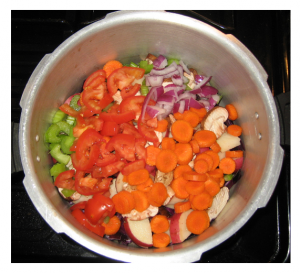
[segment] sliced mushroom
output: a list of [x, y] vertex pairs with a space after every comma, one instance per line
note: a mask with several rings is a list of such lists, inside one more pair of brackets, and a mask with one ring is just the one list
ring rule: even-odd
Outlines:
[[169, 186], [173, 179], [173, 171], [168, 173], [164, 173], [158, 170], [157, 169], [154, 181], [154, 183], [158, 182], [162, 183], [166, 186]]
[[165, 78], [163, 81], [162, 86], [164, 87], [170, 84], [173, 84], [172, 78]]
[[224, 123], [228, 118], [228, 112], [225, 108], [220, 106], [217, 106], [207, 112], [201, 123], [201, 129], [204, 130], [209, 130], [215, 133], [217, 138], [218, 138], [225, 132], [227, 127]]
[[138, 211], [134, 209], [128, 214], [122, 214], [123, 217], [128, 217], [130, 221], [131, 220], [136, 221], [146, 219], [146, 218], [155, 216], [158, 213], [159, 209], [158, 207], [153, 207], [155, 206], [150, 205], [147, 209], [142, 212], [138, 212]]
[[[146, 58], [146, 59], [150, 65], [151, 64], [153, 63], [152, 62], [156, 59], [158, 58], [154, 55], [149, 53]], [[150, 60], [151, 62], [151, 63], [149, 62]]]
[[171, 114], [170, 113], [169, 118], [172, 125], [176, 120], [175, 117]]
[[122, 102], [122, 98], [121, 93], [122, 92], [118, 91], [112, 96], [113, 98], [115, 102], [116, 100], [117, 104], [120, 104]]
[[189, 68], [190, 72], [192, 73], [194, 77], [199, 74], [198, 73], [194, 68]]
[[225, 206], [229, 198], [229, 189], [226, 187], [222, 187], [224, 188], [221, 188], [218, 194], [213, 198], [213, 202], [211, 207], [207, 209], [207, 212], [210, 219], [211, 220], [215, 219], [218, 216]]
[[175, 194], [174, 190], [169, 186], [166, 186], [167, 191], [168, 195], [168, 196], [167, 198], [163, 204], [165, 206], [168, 204]]
[[188, 86], [192, 89], [194, 88], [196, 84], [195, 85], [194, 75], [192, 72], [190, 75], [186, 72], [183, 73], [183, 74], [185, 77], [189, 79], [189, 83], [186, 85]]

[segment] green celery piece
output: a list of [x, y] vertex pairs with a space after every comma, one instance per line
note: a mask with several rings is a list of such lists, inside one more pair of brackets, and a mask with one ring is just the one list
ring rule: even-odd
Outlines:
[[225, 176], [224, 174], [224, 179], [225, 181], [229, 181], [233, 179], [232, 178], [235, 176], [232, 174], [226, 174]]
[[56, 144], [57, 143], [50, 143], [49, 146], [49, 150], [52, 150]]
[[56, 124], [58, 125], [60, 129], [60, 131], [61, 131], [68, 135], [70, 134], [71, 128], [73, 128], [72, 126], [65, 121], [61, 121], [57, 123]]
[[114, 102], [111, 103], [102, 110], [103, 112], [107, 112], [114, 104]]
[[56, 123], [60, 121], [64, 120], [64, 119], [67, 115], [67, 114], [60, 110], [58, 110], [55, 114], [52, 120], [52, 123]]
[[57, 163], [55, 164], [54, 164], [50, 170], [50, 175], [54, 177], [56, 177], [61, 173], [65, 171], [67, 171], [66, 165], [61, 163]]
[[188, 91], [192, 90], [192, 88], [190, 88], [187, 84], [185, 90]]
[[71, 126], [75, 124], [76, 118], [74, 117], [72, 117], [68, 115], [66, 119], [66, 122], [71, 125]]
[[51, 156], [55, 159], [60, 163], [67, 165], [71, 158], [70, 156], [62, 153], [61, 150], [61, 145], [57, 144], [50, 150], [50, 152]]
[[70, 102], [70, 105], [74, 110], [79, 111], [81, 108], [82, 107], [78, 105], [78, 100], [80, 99], [80, 95], [77, 95], [73, 96], [73, 97]]
[[[61, 150], [64, 154], [68, 154], [68, 155], [73, 153], [74, 152], [70, 151], [70, 147], [73, 145], [75, 138], [76, 137], [63, 135], [61, 136], [59, 137], [61, 137], [61, 141], [60, 146], [61, 144]], [[71, 131], [73, 131], [72, 129]]]
[[168, 65], [170, 65], [174, 62], [176, 62], [176, 64], [179, 64], [179, 60], [174, 58], [170, 58], [169, 60], [168, 58]]
[[149, 88], [147, 86], [143, 85], [142, 85], [140, 89], [141, 95], [146, 96], [148, 94], [149, 90]]
[[52, 143], [56, 143], [54, 144], [60, 143], [61, 139], [58, 136], [59, 132], [61, 131], [59, 125], [58, 126], [56, 122], [55, 124], [51, 124], [49, 128], [47, 130], [45, 134], [45, 142]]
[[146, 60], [143, 60], [139, 62], [139, 67], [145, 69], [145, 74], [147, 74], [152, 70], [153, 66], [153, 64], [150, 65]]
[[136, 63], [132, 62], [130, 62], [130, 67], [139, 67]]
[[61, 191], [62, 193], [65, 197], [69, 197], [73, 195], [73, 194], [77, 191], [68, 189], [64, 189]]

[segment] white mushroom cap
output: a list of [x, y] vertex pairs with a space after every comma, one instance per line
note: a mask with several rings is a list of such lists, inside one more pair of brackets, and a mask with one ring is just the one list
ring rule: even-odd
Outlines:
[[217, 138], [218, 138], [225, 132], [227, 127], [224, 123], [228, 118], [228, 112], [225, 108], [220, 106], [217, 106], [207, 112], [206, 116], [203, 119], [201, 123], [201, 129], [204, 130], [209, 130], [215, 133]]
[[213, 198], [213, 202], [210, 208], [207, 209], [207, 212], [210, 219], [211, 220], [215, 219], [218, 216], [225, 206], [229, 198], [229, 189], [226, 187], [222, 187], [217, 195]]

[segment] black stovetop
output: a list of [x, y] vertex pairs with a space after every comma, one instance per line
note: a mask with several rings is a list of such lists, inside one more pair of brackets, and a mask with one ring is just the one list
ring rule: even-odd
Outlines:
[[[277, 186], [267, 206], [258, 210], [248, 222], [237, 232], [225, 242], [203, 254], [199, 263], [262, 263], [273, 262], [277, 263], [290, 262], [290, 11], [207, 11], [177, 11], [171, 11], [196, 18], [209, 24], [226, 33], [231, 33], [247, 46], [260, 62], [269, 76], [268, 83], [279, 109], [281, 125], [281, 144], [285, 152], [282, 170]], [[19, 103], [24, 88], [33, 70], [44, 55], [52, 52], [58, 45], [75, 32], [96, 20], [103, 18], [109, 11], [12, 11], [11, 16], [12, 28], [12, 52], [11, 101], [12, 105], [11, 126], [11, 153], [12, 157], [11, 164], [11, 262], [94, 262], [111, 263], [116, 261], [96, 254], [78, 244], [64, 234], [58, 234], [47, 224], [34, 207], [24, 188], [23, 183], [24, 174], [19, 154], [18, 139], [18, 133], [21, 110]]]

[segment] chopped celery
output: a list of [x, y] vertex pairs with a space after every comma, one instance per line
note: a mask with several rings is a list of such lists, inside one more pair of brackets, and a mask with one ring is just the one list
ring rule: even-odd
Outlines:
[[45, 142], [52, 143], [60, 143], [61, 141], [61, 140], [58, 136], [58, 135], [61, 130], [59, 126], [56, 122], [55, 124], [51, 124], [49, 128], [47, 130], [45, 134]]
[[67, 170], [66, 165], [61, 163], [57, 163], [55, 164], [54, 164], [50, 170], [50, 175], [56, 177], [61, 173]]
[[147, 74], [152, 70], [153, 66], [153, 64], [150, 65], [146, 60], [143, 60], [139, 62], [139, 67], [145, 69], [145, 74]]
[[61, 145], [57, 144], [50, 150], [50, 152], [51, 156], [55, 159], [60, 163], [67, 165], [71, 158], [69, 155], [66, 155], [61, 152]]
[[107, 215], [104, 219], [104, 223], [107, 224], [109, 223], [110, 219], [109, 215], [108, 217]]
[[149, 88], [147, 86], [143, 85], [141, 85], [140, 91], [142, 96], [146, 96], [148, 94], [149, 90]]
[[82, 107], [78, 105], [78, 100], [80, 99], [80, 95], [75, 95], [71, 100], [70, 105], [74, 110], [79, 111], [81, 108]]
[[49, 150], [53, 150], [51, 149], [57, 144], [55, 143], [50, 143], [49, 146]]
[[66, 121], [68, 124], [73, 125], [74, 125], [74, 124], [76, 120], [76, 118], [68, 115]]
[[185, 90], [188, 91], [192, 90], [192, 88], [190, 88], [187, 84]]
[[168, 65], [170, 65], [174, 62], [176, 62], [176, 64], [179, 64], [179, 60], [174, 58], [170, 58], [172, 59], [168, 59]]
[[63, 112], [64, 111], [58, 110], [55, 114], [52, 120], [52, 123], [56, 123], [60, 121], [64, 120], [64, 118], [68, 115]]
[[146, 86], [146, 80], [145, 78], [142, 82], [142, 85], [145, 86]]
[[114, 104], [114, 102], [111, 103], [102, 110], [103, 112], [107, 112]]
[[133, 62], [130, 62], [130, 67], [140, 67], [138, 65]]
[[61, 121], [57, 123], [56, 123], [59, 127], [60, 131], [64, 132], [65, 134], [69, 135], [71, 130], [72, 126], [65, 121]]
[[73, 195], [73, 194], [77, 191], [68, 189], [64, 189], [61, 191], [62, 193], [65, 197], [69, 197]]
[[70, 147], [73, 145], [75, 138], [76, 137], [63, 135], [59, 137], [61, 137], [61, 144], [60, 142], [61, 147], [61, 151], [65, 154], [71, 154], [74, 152], [70, 151]]
[[225, 176], [224, 174], [224, 179], [225, 181], [229, 181], [233, 179], [232, 178], [235, 176], [232, 174], [226, 174]]

